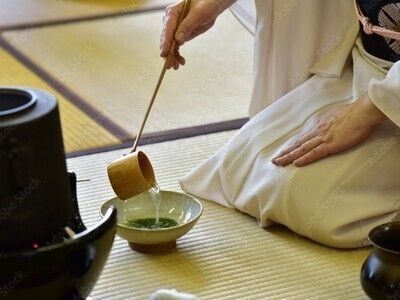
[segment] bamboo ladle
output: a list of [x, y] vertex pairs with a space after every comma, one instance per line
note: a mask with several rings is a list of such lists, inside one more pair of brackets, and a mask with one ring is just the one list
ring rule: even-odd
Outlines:
[[[108, 178], [115, 193], [121, 200], [125, 200], [146, 191], [155, 186], [156, 182], [154, 171], [150, 161], [143, 151], [136, 151], [136, 150], [149, 114], [154, 102], [162, 82], [168, 66], [173, 58], [176, 45], [176, 41], [175, 38], [171, 44], [168, 56], [165, 61], [160, 75], [141, 125], [139, 132], [137, 135], [130, 153], [111, 162], [107, 168]], [[186, 17], [190, 7], [190, 0], [185, 0], [183, 8], [178, 20], [177, 27], [178, 28], [183, 19]]]

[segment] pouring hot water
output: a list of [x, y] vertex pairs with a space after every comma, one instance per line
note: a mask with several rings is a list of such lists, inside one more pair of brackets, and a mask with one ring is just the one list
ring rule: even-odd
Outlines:
[[[130, 153], [111, 162], [107, 168], [109, 180], [114, 191], [119, 198], [124, 201], [145, 191], [149, 191], [156, 208], [155, 218], [149, 218], [133, 220], [124, 220], [127, 225], [135, 227], [156, 228], [164, 228], [178, 225], [177, 221], [167, 218], [159, 218], [159, 209], [161, 201], [160, 189], [156, 181], [154, 171], [150, 161], [144, 152], [136, 150], [149, 114], [160, 87], [168, 66], [172, 60], [176, 45], [176, 40], [174, 40], [170, 48], [169, 54], [165, 61], [160, 75], [140, 128]], [[186, 16], [190, 6], [190, 0], [186, 0], [183, 7], [181, 14], [178, 21], [178, 26]]]

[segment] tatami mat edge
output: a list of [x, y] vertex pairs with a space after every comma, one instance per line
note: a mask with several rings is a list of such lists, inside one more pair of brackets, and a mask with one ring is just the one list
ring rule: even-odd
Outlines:
[[111, 18], [124, 16], [137, 14], [155, 11], [162, 10], [171, 3], [167, 2], [166, 4], [162, 4], [156, 5], [152, 7], [138, 8], [130, 8], [115, 12], [107, 13], [98, 13], [97, 15], [89, 16], [75, 17], [65, 18], [67, 19], [61, 18], [60, 20], [42, 21], [22, 23], [17, 25], [8, 25], [0, 26], [0, 32], [3, 32], [11, 30], [24, 30], [34, 28], [44, 27], [49, 26], [53, 26], [65, 24], [81, 22]]
[[71, 90], [61, 82], [53, 77], [23, 54], [14, 47], [3, 38], [0, 33], [0, 46], [22, 63], [29, 69], [36, 74], [50, 86], [61, 94], [79, 108], [83, 111], [97, 123], [106, 129], [120, 140], [125, 141], [129, 140], [130, 136], [127, 132], [116, 124], [105, 115], [101, 113], [94, 108], [88, 104], [78, 95]]
[[[141, 146], [188, 138], [217, 133], [240, 129], [248, 120], [248, 118], [239, 119], [226, 121], [202, 125], [163, 131], [153, 133], [143, 134], [138, 145]], [[131, 147], [134, 142], [133, 138], [127, 141], [119, 144], [106, 146], [92, 149], [72, 152], [67, 154], [67, 158], [77, 157], [86, 155], [118, 150]]]

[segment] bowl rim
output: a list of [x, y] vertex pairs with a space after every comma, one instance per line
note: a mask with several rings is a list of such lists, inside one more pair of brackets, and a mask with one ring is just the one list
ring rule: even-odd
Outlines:
[[[185, 223], [179, 224], [179, 225], [166, 228], [149, 229], [147, 228], [137, 228], [128, 226], [121, 223], [117, 220], [117, 227], [125, 229], [130, 231], [145, 232], [162, 232], [173, 231], [179, 228], [182, 228], [192, 223], [197, 221], [199, 219], [203, 212], [203, 205], [200, 200], [199, 200], [191, 195], [187, 194], [188, 193], [160, 189], [160, 192], [167, 193], [183, 195], [190, 197], [193, 201], [199, 205], [200, 209], [198, 214], [191, 220]], [[115, 200], [115, 199], [119, 199], [118, 197], [114, 197], [104, 202], [100, 207], [100, 214], [103, 218], [102, 209], [107, 203], [108, 203]], [[106, 209], [113, 204], [111, 202], [108, 207], [104, 207]], [[128, 201], [126, 200], [119, 200], [122, 201]]]
[[376, 236], [382, 234], [382, 231], [386, 228], [396, 226], [400, 227], [400, 220], [393, 220], [395, 221], [388, 222], [378, 225], [371, 229], [368, 235], [368, 238], [372, 245], [376, 248], [386, 252], [396, 254], [400, 254], [400, 251], [393, 250], [387, 247], [383, 246], [378, 242], [376, 240]]

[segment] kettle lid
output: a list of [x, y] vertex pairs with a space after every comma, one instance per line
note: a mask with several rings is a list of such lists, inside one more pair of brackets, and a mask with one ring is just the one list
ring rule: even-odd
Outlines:
[[36, 104], [37, 98], [34, 94], [22, 89], [6, 88], [2, 88], [0, 91], [0, 116], [6, 116], [14, 114], [20, 112], [29, 108]]

